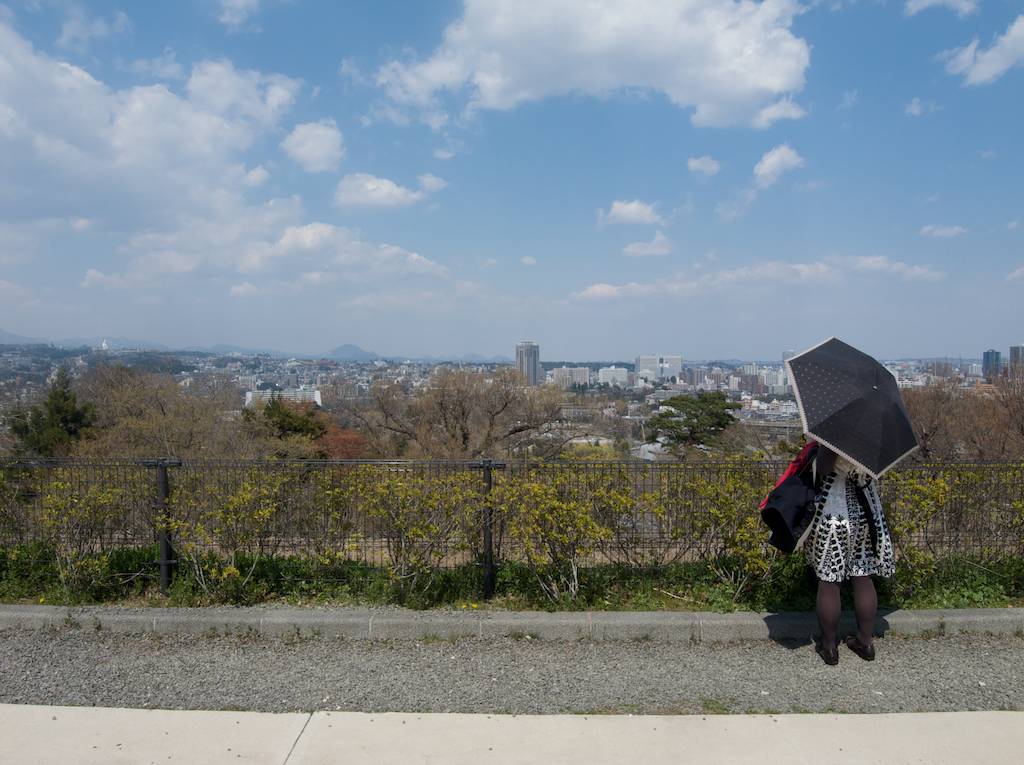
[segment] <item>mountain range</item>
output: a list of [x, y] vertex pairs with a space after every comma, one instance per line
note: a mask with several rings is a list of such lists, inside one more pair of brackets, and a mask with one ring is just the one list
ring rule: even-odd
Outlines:
[[446, 362], [483, 363], [510, 363], [512, 359], [505, 356], [486, 356], [472, 352], [456, 357], [414, 357], [394, 356], [386, 357], [352, 344], [342, 344], [322, 354], [293, 353], [267, 348], [251, 348], [228, 344], [218, 344], [211, 346], [189, 346], [173, 347], [158, 343], [121, 337], [74, 337], [53, 341], [23, 336], [0, 330], [0, 345], [25, 345], [52, 344], [69, 348], [87, 347], [96, 348], [105, 342], [110, 350], [134, 349], [167, 352], [179, 351], [207, 353], [221, 355], [237, 353], [246, 355], [265, 354], [281, 358], [328, 359], [336, 361], [364, 362], [387, 358], [407, 358], [411, 360], [431, 363]]

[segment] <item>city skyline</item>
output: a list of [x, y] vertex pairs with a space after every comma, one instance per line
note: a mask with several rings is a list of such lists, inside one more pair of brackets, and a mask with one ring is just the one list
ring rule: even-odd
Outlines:
[[[122, 338], [78, 338], [61, 340], [22, 337], [0, 329], [0, 346], [40, 344], [62, 346], [68, 348], [83, 346], [101, 350], [105, 344], [112, 350], [136, 350], [171, 353], [180, 352], [202, 352], [214, 354], [270, 354], [283, 358], [290, 356], [307, 359], [341, 359], [349, 361], [369, 360], [373, 358], [390, 360], [445, 361], [468, 363], [499, 363], [519, 365], [518, 348], [526, 343], [536, 348], [538, 364], [579, 363], [627, 363], [635, 365], [641, 358], [676, 359], [684, 366], [722, 362], [782, 364], [786, 358], [798, 352], [792, 349], [785, 349], [775, 353], [743, 357], [724, 352], [704, 357], [692, 357], [686, 354], [659, 354], [628, 352], [620, 355], [603, 353], [590, 357], [562, 357], [540, 358], [540, 344], [532, 341], [519, 341], [511, 353], [483, 353], [473, 350], [449, 355], [411, 354], [388, 354], [350, 344], [345, 344], [325, 352], [291, 352], [285, 349], [275, 348], [246, 347], [230, 344], [218, 346], [169, 346]], [[1024, 342], [1009, 345], [1004, 349], [987, 348], [975, 355], [942, 354], [934, 356], [909, 354], [878, 358], [884, 361], [913, 361], [976, 362], [987, 366], [989, 352], [994, 352], [996, 362], [1007, 368], [1015, 358], [1020, 365], [1024, 357]]]
[[43, 338], [128, 336], [170, 347], [234, 345], [316, 354], [346, 342], [391, 357], [506, 354], [523, 337], [535, 337], [552, 359], [632, 358], [644, 348], [678, 349], [689, 358], [769, 359], [835, 335], [879, 358], [977, 358], [984, 348], [1008, 349], [1024, 336], [1024, 203], [1020, 198], [1024, 14], [1011, 3], [951, 2], [827, 3], [655, 0], [545, 3], [546, 14], [525, 13], [511, 0], [354, 4], [214, 0], [185, 4], [128, 4], [99, 0], [91, 3], [0, 3], [0, 323], [7, 332]]

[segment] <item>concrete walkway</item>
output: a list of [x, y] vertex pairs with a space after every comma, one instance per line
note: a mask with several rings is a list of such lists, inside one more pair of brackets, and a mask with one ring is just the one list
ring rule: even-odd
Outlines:
[[296, 714], [178, 711], [0, 705], [0, 763], [107, 765], [157, 763], [243, 763], [255, 765], [373, 765], [441, 763], [455, 765], [512, 763], [554, 765], [642, 762], [646, 765], [697, 763], [701, 765], [785, 762], [794, 765], [886, 763], [964, 764], [1019, 763], [1024, 746], [1024, 712], [974, 712], [879, 715], [677, 716], [529, 716], [332, 713]]
[[[69, 607], [0, 604], [0, 628], [28, 629], [77, 627], [120, 633], [195, 635], [257, 635], [271, 637], [343, 637], [347, 639], [398, 640], [449, 639], [529, 636], [545, 640], [626, 640], [645, 639], [689, 643], [717, 643], [744, 640], [808, 640], [819, 631], [815, 613], [601, 612], [539, 612], [430, 610], [421, 612], [406, 609], [246, 607], [173, 608]], [[1024, 608], [995, 609], [903, 610], [880, 612], [876, 624], [876, 634], [903, 637], [968, 633], [999, 635], [1024, 635]], [[842, 629], [854, 629], [852, 611], [845, 611]]]

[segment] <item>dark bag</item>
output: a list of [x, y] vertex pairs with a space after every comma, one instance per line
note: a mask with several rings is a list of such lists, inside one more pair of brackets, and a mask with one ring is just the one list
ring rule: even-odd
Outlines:
[[789, 553], [793, 552], [813, 519], [816, 494], [813, 465], [818, 448], [817, 442], [809, 441], [780, 477], [775, 486], [760, 505], [761, 518], [771, 531], [769, 543], [784, 552]]

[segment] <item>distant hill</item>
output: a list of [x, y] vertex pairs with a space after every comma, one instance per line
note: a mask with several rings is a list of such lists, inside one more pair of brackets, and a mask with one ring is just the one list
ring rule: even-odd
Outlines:
[[407, 360], [425, 363], [455, 363], [478, 364], [505, 364], [514, 363], [514, 360], [506, 356], [485, 356], [473, 352], [459, 356], [392, 356], [386, 357], [395, 360]]
[[490, 356], [486, 357], [480, 354], [474, 353], [467, 353], [455, 360], [473, 363], [492, 363], [496, 364], [505, 363], [514, 363], [514, 359], [508, 356], [500, 355]]
[[1, 330], [0, 331], [0, 345], [46, 344], [44, 340], [30, 338]]
[[371, 351], [367, 351], [355, 345], [347, 344], [343, 344], [324, 354], [324, 358], [340, 361], [373, 361], [382, 357]]
[[71, 348], [83, 347], [98, 348], [105, 341], [110, 350], [148, 350], [165, 351], [170, 350], [167, 346], [149, 341], [120, 337], [74, 337], [58, 340], [55, 344]]

